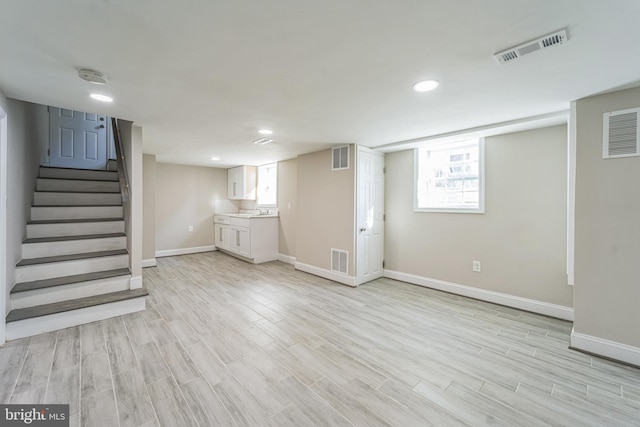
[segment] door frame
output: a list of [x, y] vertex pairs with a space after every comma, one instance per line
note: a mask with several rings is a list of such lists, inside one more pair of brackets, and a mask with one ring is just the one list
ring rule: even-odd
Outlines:
[[[385, 153], [363, 146], [357, 145], [355, 150], [356, 154], [354, 163], [355, 171], [355, 177], [354, 218], [354, 244], [355, 252], [354, 257], [355, 265], [355, 269], [354, 273], [356, 286], [366, 282], [362, 276], [360, 263], [358, 262], [359, 258], [359, 252], [361, 249], [359, 246], [358, 213], [358, 208], [360, 192], [360, 175], [361, 171], [360, 164], [360, 156], [362, 152], [375, 155], [385, 158]], [[384, 256], [384, 218], [382, 224], [382, 243], [383, 247], [381, 249]], [[383, 201], [382, 205], [384, 206], [385, 177], [383, 171], [383, 182], [382, 193]], [[384, 275], [384, 269], [381, 268], [379, 277], [375, 277], [374, 279], [367, 279], [367, 281], [374, 280]]]
[[6, 254], [7, 252], [7, 240], [6, 236], [7, 226], [7, 194], [8, 164], [7, 160], [8, 146], [7, 114], [4, 109], [0, 106], [0, 269], [3, 273], [0, 277], [0, 346], [5, 342], [6, 333], [6, 299], [8, 291]]

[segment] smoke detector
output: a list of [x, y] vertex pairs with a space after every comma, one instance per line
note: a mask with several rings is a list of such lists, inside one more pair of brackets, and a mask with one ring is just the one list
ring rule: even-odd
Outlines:
[[543, 36], [539, 38], [495, 54], [494, 57], [499, 64], [504, 64], [512, 61], [522, 56], [544, 49], [563, 44], [568, 40], [566, 30], [563, 29], [557, 32]]
[[108, 80], [106, 75], [98, 71], [83, 68], [83, 69], [78, 70], [78, 74], [80, 78], [91, 83], [96, 84], [102, 85], [106, 84]]

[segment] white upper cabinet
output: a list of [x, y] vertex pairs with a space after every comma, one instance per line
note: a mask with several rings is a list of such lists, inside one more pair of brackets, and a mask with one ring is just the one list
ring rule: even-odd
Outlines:
[[256, 200], [256, 166], [241, 166], [228, 169], [228, 198], [234, 200]]

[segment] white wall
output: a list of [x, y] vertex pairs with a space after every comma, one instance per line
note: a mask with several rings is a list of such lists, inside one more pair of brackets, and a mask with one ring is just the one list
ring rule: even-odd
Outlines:
[[[572, 288], [567, 285], [566, 268], [566, 220], [567, 134], [566, 125], [486, 138], [486, 181], [485, 214], [426, 213], [413, 211], [414, 173], [414, 151], [410, 150], [386, 154], [385, 202], [386, 210], [385, 235], [385, 252], [386, 270], [467, 286], [477, 290], [493, 292], [559, 306], [568, 308], [572, 307]], [[482, 262], [482, 273], [476, 273], [471, 270], [474, 259]]]
[[[8, 110], [6, 97], [0, 91], [0, 272], [7, 272], [6, 260], [7, 244], [6, 234], [7, 230], [7, 206], [6, 202], [7, 196], [7, 116], [6, 111]], [[8, 284], [6, 274], [0, 274], [0, 346], [5, 342], [5, 320], [8, 309]]]
[[6, 283], [5, 296], [6, 300], [5, 307], [9, 310], [9, 293], [15, 282], [15, 264], [21, 260], [22, 256], [21, 248], [22, 242], [26, 235], [26, 223], [29, 218], [40, 160], [38, 145], [38, 136], [41, 131], [38, 125], [38, 115], [41, 111], [43, 106], [15, 100], [9, 98], [6, 103], [8, 144], [7, 151], [7, 199], [6, 268], [5, 277]]

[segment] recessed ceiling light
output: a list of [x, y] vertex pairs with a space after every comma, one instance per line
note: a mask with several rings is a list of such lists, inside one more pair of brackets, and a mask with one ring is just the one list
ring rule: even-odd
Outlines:
[[274, 140], [267, 138], [261, 138], [252, 142], [256, 143], [254, 144], [263, 145], [271, 142]]
[[268, 129], [261, 129], [257, 132], [263, 135], [270, 135], [274, 132]]
[[95, 70], [83, 68], [83, 69], [78, 70], [78, 74], [80, 78], [91, 83], [102, 85], [106, 84], [108, 79], [105, 74]]
[[218, 157], [210, 157], [210, 160], [215, 161], [220, 160], [220, 158]]
[[102, 94], [92, 93], [91, 92], [90, 96], [92, 99], [103, 102], [113, 102], [113, 98], [110, 97]]
[[439, 82], [435, 80], [424, 80], [426, 81], [421, 81], [413, 85], [413, 89], [418, 92], [427, 92], [433, 90], [439, 86]]

